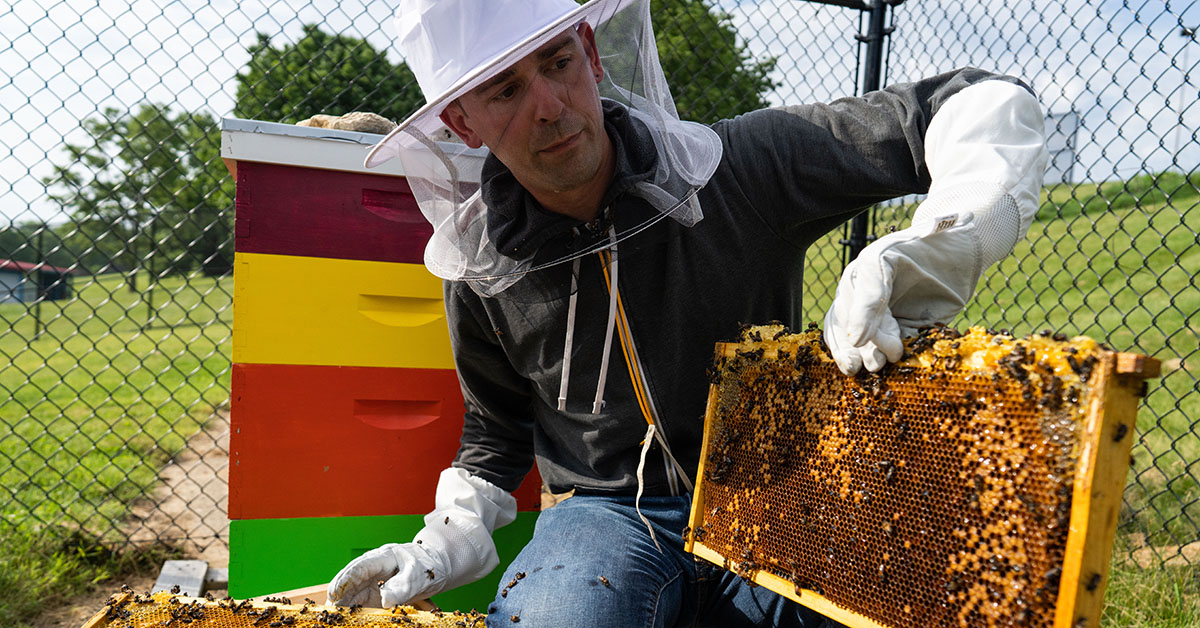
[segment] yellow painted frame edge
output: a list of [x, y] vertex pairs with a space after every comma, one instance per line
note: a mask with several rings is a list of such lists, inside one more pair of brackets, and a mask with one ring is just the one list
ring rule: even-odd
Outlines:
[[1136, 416], [1142, 382], [1147, 378], [1158, 376], [1160, 364], [1156, 359], [1134, 354], [1105, 352], [1101, 359], [1099, 372], [1089, 400], [1073, 491], [1070, 529], [1065, 550], [1054, 624], [1055, 628], [1098, 628], [1107, 581], [1112, 548], [1136, 429]]

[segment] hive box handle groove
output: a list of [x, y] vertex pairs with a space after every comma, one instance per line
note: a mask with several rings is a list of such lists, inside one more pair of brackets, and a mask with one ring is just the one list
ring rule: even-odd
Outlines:
[[383, 190], [369, 189], [362, 189], [362, 206], [371, 213], [390, 221], [401, 223], [426, 226], [428, 224], [418, 209], [415, 199], [411, 194]]
[[414, 429], [427, 425], [442, 416], [442, 400], [371, 400], [355, 399], [354, 404], [353, 415], [358, 420], [372, 427], [388, 430], [407, 430]]
[[360, 294], [357, 311], [365, 317], [380, 324], [392, 327], [419, 327], [444, 319], [444, 309], [440, 296], [433, 298]]

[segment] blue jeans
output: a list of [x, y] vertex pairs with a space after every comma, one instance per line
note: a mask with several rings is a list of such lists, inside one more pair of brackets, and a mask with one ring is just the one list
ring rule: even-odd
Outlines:
[[638, 627], [759, 626], [810, 628], [839, 625], [794, 602], [761, 587], [751, 587], [739, 577], [684, 552], [681, 534], [689, 516], [690, 502], [687, 497], [646, 497], [641, 500], [641, 512], [650, 520], [663, 552], [657, 550], [644, 523], [637, 516], [632, 497], [575, 495], [539, 515], [533, 538], [508, 568], [501, 582], [502, 590], [488, 610], [487, 627], [528, 628]]

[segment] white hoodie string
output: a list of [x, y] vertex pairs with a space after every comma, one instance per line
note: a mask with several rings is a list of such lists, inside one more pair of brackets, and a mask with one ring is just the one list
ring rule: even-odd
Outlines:
[[599, 414], [604, 404], [603, 397], [606, 381], [617, 314], [618, 300], [619, 302], [618, 265], [615, 230], [610, 226], [609, 235], [612, 242], [611, 250], [611, 285], [607, 327], [596, 393], [593, 408], [593, 414]]
[[561, 376], [560, 391], [558, 398], [558, 411], [566, 411], [567, 394], [573, 346], [573, 331], [575, 324], [578, 289], [577, 279], [580, 271], [581, 258], [576, 258], [573, 263], [572, 268], [571, 286], [567, 319], [567, 330], [564, 343], [563, 367]]
[[[596, 391], [592, 410], [593, 414], [599, 414], [604, 406], [604, 395], [619, 301], [619, 292], [617, 287], [618, 271], [615, 230], [610, 227], [609, 233], [610, 239], [613, 243], [611, 251], [611, 284], [607, 327]], [[562, 374], [560, 380], [560, 390], [558, 398], [558, 411], [566, 411], [568, 389], [573, 343], [573, 333], [576, 319], [578, 287], [578, 277], [582, 258], [575, 258], [572, 268], [571, 289], [568, 307]]]
[[[677, 480], [681, 479], [691, 491], [692, 486], [661, 434], [657, 429], [655, 421], [651, 419], [643, 439], [636, 473], [638, 484], [635, 500], [635, 510], [639, 518], [646, 526], [657, 549], [662, 553], [661, 547], [657, 541], [656, 534], [649, 520], [640, 510], [640, 500], [644, 491], [644, 470], [646, 458], [653, 443], [657, 438], [663, 448], [667, 480], [673, 494], [678, 494]], [[620, 300], [619, 295], [619, 270], [615, 231], [610, 227], [609, 235], [612, 242], [609, 252], [609, 287], [610, 298], [606, 333], [596, 393], [593, 405], [593, 414], [599, 414], [604, 405], [603, 397]], [[558, 399], [558, 410], [565, 411], [566, 407], [578, 290], [577, 278], [579, 274], [581, 257], [573, 261], [571, 291], [569, 299], [562, 374]], [[636, 354], [636, 347], [630, 345], [630, 358], [641, 368], [640, 358]], [[658, 414], [651, 403], [651, 414]]]

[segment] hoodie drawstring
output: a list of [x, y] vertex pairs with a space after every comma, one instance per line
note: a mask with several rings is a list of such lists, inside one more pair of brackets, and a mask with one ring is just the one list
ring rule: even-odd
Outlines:
[[566, 411], [567, 393], [572, 354], [573, 340], [573, 331], [575, 324], [578, 289], [577, 280], [580, 270], [581, 258], [576, 258], [573, 262], [567, 321], [567, 330], [564, 342], [564, 353], [559, 396], [558, 397], [558, 411]]
[[[578, 277], [582, 258], [575, 258], [572, 268], [571, 289], [569, 300], [564, 348], [563, 369], [560, 381], [560, 389], [558, 399], [558, 411], [566, 411], [567, 398], [573, 343], [573, 335], [577, 311]], [[619, 300], [619, 292], [615, 288], [610, 290], [609, 308], [606, 333], [596, 391], [592, 410], [592, 414], [599, 414], [604, 406], [604, 394], [617, 315]], [[615, 231], [610, 226], [609, 237], [612, 242], [611, 257], [611, 270], [614, 286], [618, 275], [618, 268], [615, 238]]]
[[[611, 243], [609, 248], [601, 251], [602, 265], [609, 291], [609, 303], [606, 334], [592, 413], [599, 414], [604, 405], [603, 397], [615, 328], [619, 326], [623, 351], [638, 402], [648, 426], [642, 441], [636, 474], [638, 483], [635, 501], [635, 509], [641, 521], [645, 524], [656, 547], [662, 552], [651, 523], [640, 510], [640, 500], [644, 491], [644, 468], [649, 449], [656, 440], [662, 447], [666, 479], [673, 495], [680, 494], [678, 483], [681, 479], [689, 492], [694, 489], [682, 467], [671, 452], [662, 431], [657, 427], [657, 411], [649, 394], [648, 386], [643, 375], [644, 369], [632, 339], [619, 290], [617, 245], [615, 231], [610, 226], [609, 235]], [[572, 269], [571, 292], [569, 299], [562, 374], [558, 399], [558, 410], [566, 411], [574, 328], [576, 319], [579, 271], [582, 258], [575, 258]]]
[[599, 414], [604, 405], [603, 396], [607, 375], [619, 299], [619, 292], [617, 288], [618, 266], [615, 230], [610, 228], [609, 235], [612, 242], [611, 255], [611, 268], [612, 286], [610, 290], [610, 294], [606, 333], [595, 399], [593, 406], [593, 414]]

